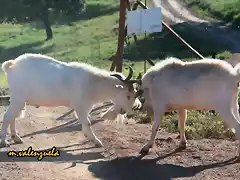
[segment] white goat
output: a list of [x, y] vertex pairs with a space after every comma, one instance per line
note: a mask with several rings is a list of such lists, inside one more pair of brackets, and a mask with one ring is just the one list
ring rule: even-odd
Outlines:
[[136, 91], [133, 86], [133, 84], [128, 82], [132, 76], [133, 72], [132, 67], [126, 80], [123, 74], [110, 72], [82, 63], [73, 62], [69, 63], [62, 62], [48, 56], [39, 54], [31, 54], [30, 53], [21, 55], [14, 60], [10, 60], [6, 61], [1, 65], [7, 77], [10, 91], [10, 105], [4, 115], [3, 120], [1, 136], [1, 144], [4, 146], [10, 146], [6, 139], [7, 129], [10, 123], [11, 136], [16, 143], [23, 143], [23, 141], [16, 132], [15, 118], [22, 112], [22, 117], [24, 117], [25, 104], [27, 103], [34, 106], [42, 106], [49, 107], [64, 106], [74, 109], [78, 118], [82, 124], [82, 128], [84, 135], [94, 142], [96, 146], [101, 147], [102, 143], [95, 135], [91, 128], [91, 124], [88, 118], [88, 114], [92, 106], [97, 103], [110, 100], [114, 102], [116, 107], [114, 111], [118, 110], [118, 113], [123, 113], [131, 110], [135, 102], [135, 97]]
[[[184, 62], [176, 58], [171, 57], [164, 60], [151, 67], [143, 76], [139, 83], [141, 83], [140, 90], [138, 91], [138, 95], [143, 94], [145, 101], [142, 107], [143, 110], [147, 110], [147, 112], [154, 115], [154, 120], [151, 137], [148, 143], [140, 151], [141, 154], [147, 154], [154, 143], [155, 137], [159, 127], [160, 122], [163, 116], [165, 111], [177, 110], [179, 114], [180, 142], [180, 148], [186, 148], [187, 141], [185, 135], [185, 121], [187, 117], [187, 110], [214, 110], [218, 112], [223, 119], [225, 124], [229, 128], [234, 128], [236, 131], [236, 136], [240, 141], [240, 119], [238, 111], [238, 90], [240, 79], [240, 63], [235, 68], [225, 61], [214, 59], [208, 59], [198, 60], [191, 62]], [[238, 155], [240, 155], [240, 144], [239, 147]]]

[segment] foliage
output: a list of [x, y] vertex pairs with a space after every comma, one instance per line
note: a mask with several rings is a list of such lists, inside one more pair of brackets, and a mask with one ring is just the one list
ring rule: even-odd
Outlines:
[[0, 5], [1, 3], [0, 9], [1, 9], [0, 13], [0, 17], [2, 22], [21, 23], [25, 23], [31, 21], [41, 18], [42, 15], [44, 10], [54, 11], [57, 13], [62, 13], [68, 15], [76, 15], [80, 13], [84, 7], [85, 0], [39, 0], [41, 1], [35, 0], [0, 0]]
[[49, 11], [51, 11], [57, 14], [62, 14], [74, 16], [78, 15], [82, 10], [84, 7], [84, 0], [13, 0], [0, 0], [0, 22], [17, 24], [15, 23], [23, 23], [30, 22], [36, 20], [42, 20], [45, 26], [47, 35], [47, 39], [50, 39], [52, 35], [52, 32], [48, 18]]
[[[205, 138], [224, 139], [235, 140], [235, 135], [231, 130], [225, 129], [224, 123], [221, 117], [217, 114], [212, 113], [207, 111], [188, 111], [188, 116], [185, 125], [185, 130], [187, 139], [198, 139]], [[162, 128], [168, 132], [173, 133], [177, 133], [179, 132], [178, 123], [178, 114], [176, 113], [171, 113], [171, 115], [165, 115], [161, 123], [160, 129], [161, 128]], [[153, 123], [152, 118], [148, 117], [145, 113], [140, 113], [136, 114], [135, 119], [139, 119], [138, 123], [144, 124], [149, 123]]]

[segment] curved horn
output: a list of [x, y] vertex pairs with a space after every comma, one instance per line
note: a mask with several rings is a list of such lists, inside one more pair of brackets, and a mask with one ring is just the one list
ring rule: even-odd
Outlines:
[[142, 78], [142, 74], [140, 72], [136, 79], [141, 79]]
[[132, 78], [133, 74], [133, 70], [131, 66], [129, 66], [129, 73], [127, 77], [124, 81], [128, 81]]
[[133, 80], [130, 80], [127, 82], [132, 83], [136, 83], [140, 85], [142, 85], [142, 75], [140, 72], [137, 78]]
[[122, 79], [122, 76], [118, 74], [112, 74], [109, 76], [113, 76], [117, 78], [121, 81], [125, 81]]

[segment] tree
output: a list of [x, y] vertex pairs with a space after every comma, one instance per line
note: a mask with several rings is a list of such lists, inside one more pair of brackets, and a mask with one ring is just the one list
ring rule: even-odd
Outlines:
[[54, 11], [55, 13], [68, 15], [69, 16], [75, 16], [81, 13], [81, 12], [84, 8], [85, 0], [0, 0], [0, 22], [10, 23], [17, 24], [30, 22], [36, 20], [41, 20], [43, 23], [45, 28], [46, 34], [46, 40], [52, 39], [53, 35], [50, 22], [49, 21], [49, 11]]

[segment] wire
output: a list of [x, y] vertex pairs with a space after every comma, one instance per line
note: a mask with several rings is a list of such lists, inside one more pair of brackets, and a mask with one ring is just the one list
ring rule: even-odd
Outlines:
[[[144, 74], [146, 71], [146, 59], [144, 59]], [[145, 36], [144, 40], [146, 41], [147, 37], [146, 39], [147, 34], [146, 36], [146, 30], [145, 32]], [[145, 1], [145, 7], [146, 5], [147, 7], [146, 0]], [[146, 54], [146, 53], [145, 52], [145, 54]]]

